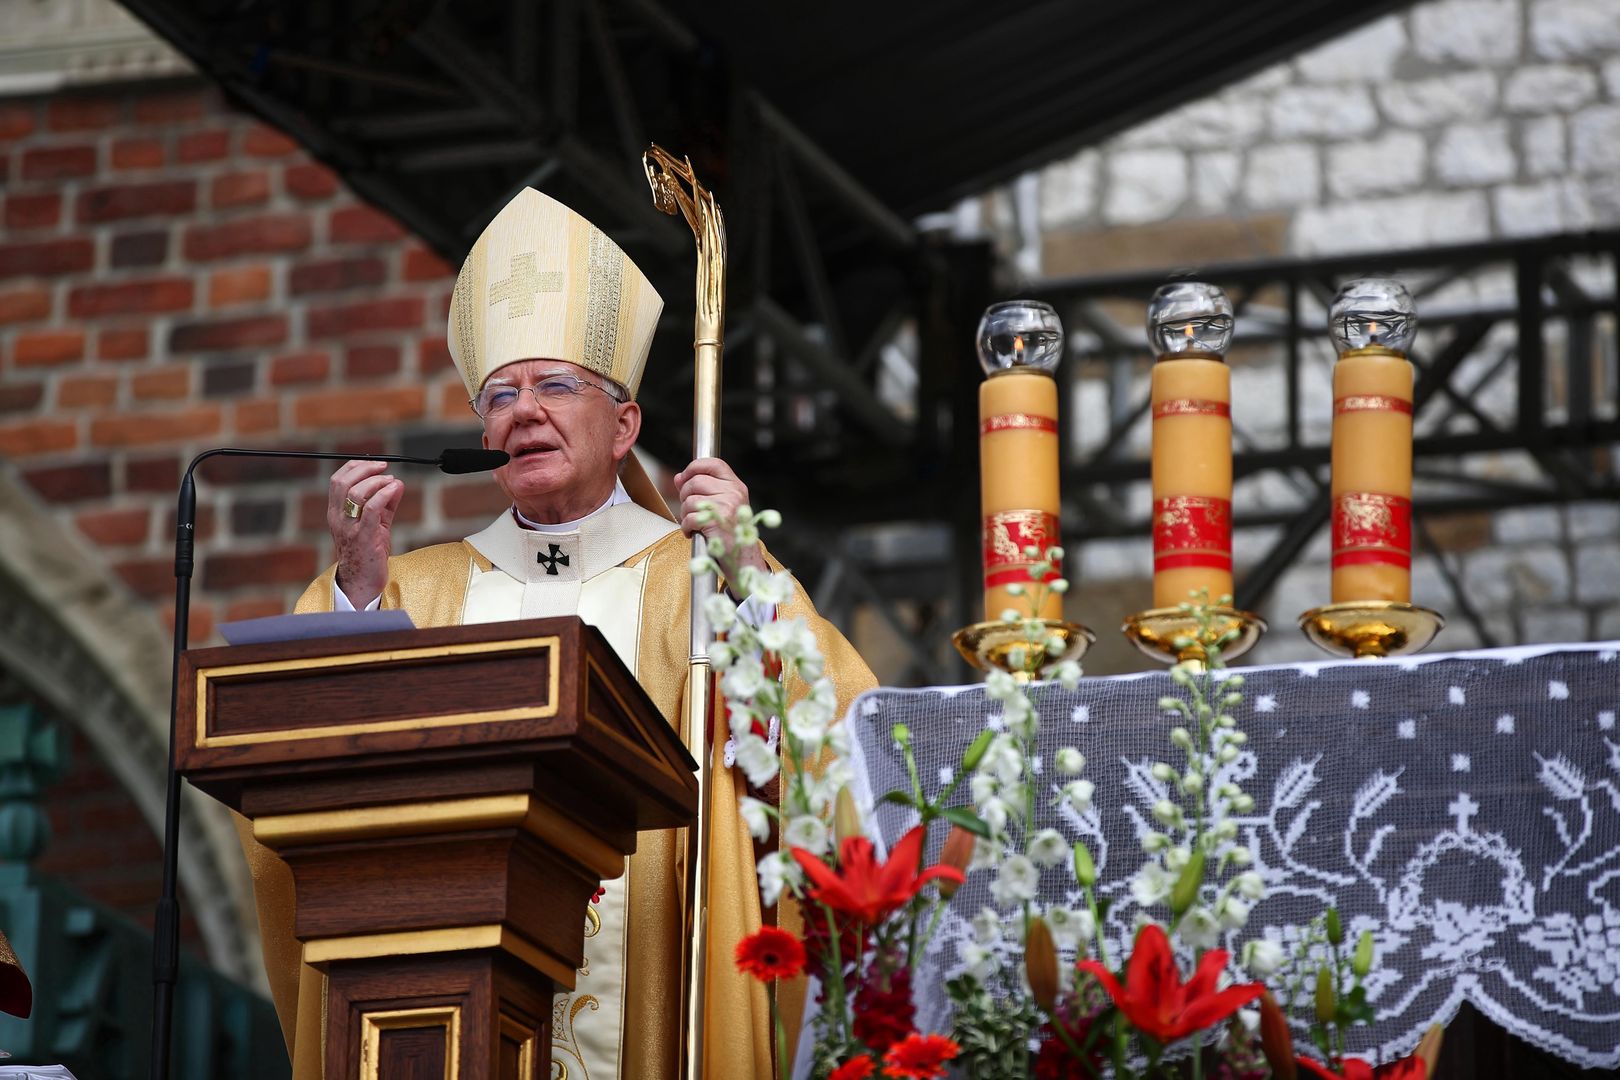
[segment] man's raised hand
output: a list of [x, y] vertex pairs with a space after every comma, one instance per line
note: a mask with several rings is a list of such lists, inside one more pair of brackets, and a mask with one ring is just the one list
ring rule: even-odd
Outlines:
[[[382, 594], [387, 582], [387, 561], [391, 552], [391, 526], [406, 487], [402, 481], [386, 472], [387, 463], [352, 459], [339, 467], [331, 477], [328, 496], [327, 519], [337, 556], [337, 584], [358, 611]], [[361, 508], [359, 517], [350, 517], [345, 505], [351, 501]]]
[[[702, 458], [693, 461], [673, 478], [680, 497], [679, 515], [682, 530], [688, 537], [699, 533], [710, 539], [718, 537], [725, 539], [729, 547], [734, 541], [732, 535], [738, 508], [749, 504], [749, 494], [746, 486], [726, 462], [718, 458]], [[770, 570], [756, 545], [740, 553], [742, 565], [752, 565], [763, 573]], [[705, 503], [712, 505], [716, 517], [705, 523], [699, 523], [699, 513]]]

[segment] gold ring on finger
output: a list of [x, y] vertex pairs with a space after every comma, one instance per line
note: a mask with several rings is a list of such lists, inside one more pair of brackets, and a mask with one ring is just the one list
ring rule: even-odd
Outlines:
[[343, 512], [345, 516], [351, 519], [357, 519], [361, 516], [363, 505], [350, 498], [346, 498], [343, 507]]

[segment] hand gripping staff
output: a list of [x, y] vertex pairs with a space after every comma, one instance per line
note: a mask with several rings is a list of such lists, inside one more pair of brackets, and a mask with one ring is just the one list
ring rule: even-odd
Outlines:
[[[705, 982], [709, 932], [708, 907], [711, 823], [708, 808], [711, 791], [710, 733], [713, 721], [714, 688], [708, 651], [712, 635], [701, 602], [718, 588], [713, 571], [692, 577], [689, 664], [685, 708], [687, 748], [699, 767], [698, 819], [688, 831], [684, 925], [687, 943], [683, 987], [681, 1067], [682, 1080], [701, 1080], [703, 1074]], [[655, 143], [644, 153], [643, 164], [657, 210], [684, 217], [694, 234], [697, 250], [694, 344], [695, 382], [692, 459], [717, 456], [719, 447], [721, 366], [724, 321], [726, 240], [723, 215], [712, 194], [696, 180], [689, 159], [677, 159]], [[700, 533], [692, 538], [693, 558], [707, 555], [706, 539]]]

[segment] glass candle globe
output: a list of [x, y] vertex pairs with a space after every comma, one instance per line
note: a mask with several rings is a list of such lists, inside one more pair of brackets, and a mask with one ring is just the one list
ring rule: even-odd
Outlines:
[[985, 312], [978, 327], [977, 346], [979, 361], [988, 375], [1015, 370], [1035, 370], [1054, 375], [1062, 351], [1063, 335], [1061, 323], [1054, 309], [1046, 303], [1028, 300], [1014, 300], [991, 305]]
[[1149, 304], [1147, 326], [1150, 343], [1160, 356], [1187, 354], [1224, 357], [1231, 341], [1234, 327], [1233, 309], [1225, 293], [1217, 287], [1203, 282], [1177, 282], [1160, 286]]
[[1404, 354], [1415, 336], [1418, 320], [1411, 295], [1401, 281], [1384, 278], [1365, 278], [1349, 281], [1339, 289], [1330, 307], [1329, 329], [1341, 353], [1371, 346], [1378, 346]]

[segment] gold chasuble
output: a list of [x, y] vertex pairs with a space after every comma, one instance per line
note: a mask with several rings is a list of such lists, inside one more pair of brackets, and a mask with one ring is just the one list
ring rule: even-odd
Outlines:
[[[569, 534], [526, 530], [508, 512], [486, 529], [459, 543], [437, 545], [392, 558], [381, 608], [405, 610], [419, 628], [576, 613], [602, 632], [673, 727], [683, 730], [684, 683], [687, 676], [690, 542], [667, 520], [631, 502], [602, 509]], [[662, 1080], [678, 1074], [681, 937], [680, 897], [686, 846], [679, 831], [642, 832], [623, 876], [604, 883], [605, 893], [585, 915], [588, 941], [574, 992], [558, 994], [553, 1017], [552, 1077], [573, 1080]], [[710, 915], [705, 1075], [710, 1080], [771, 1077], [771, 1017], [763, 984], [737, 972], [731, 958], [736, 943], [761, 925], [754, 846], [736, 806], [745, 780], [722, 763], [724, 723], [712, 752]], [[239, 821], [255, 884], [267, 973], [293, 1061], [295, 1080], [321, 1080], [325, 991], [322, 973], [301, 963], [301, 948], [292, 935], [293, 893], [289, 869]], [[838, 631], [819, 617], [796, 584], [794, 598], [778, 608], [777, 618], [804, 617], [815, 634], [837, 691], [840, 713], [875, 680]], [[296, 605], [299, 613], [332, 609], [335, 567], [312, 584]], [[779, 1003], [793, 1038], [803, 1007], [803, 983], [782, 986]], [[788, 901], [779, 908], [779, 923], [800, 932], [799, 912]]]

